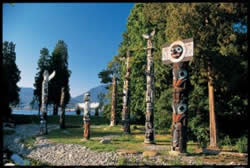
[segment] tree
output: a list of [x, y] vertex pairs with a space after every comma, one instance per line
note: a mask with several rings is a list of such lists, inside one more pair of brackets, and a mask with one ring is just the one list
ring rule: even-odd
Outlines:
[[4, 115], [7, 119], [9, 118], [11, 114], [11, 110], [9, 106], [14, 106], [18, 104], [20, 100], [19, 97], [19, 93], [20, 89], [17, 85], [18, 81], [21, 79], [20, 74], [21, 73], [16, 64], [16, 59], [15, 44], [12, 42], [4, 41], [3, 44], [3, 51], [2, 49], [3, 59], [2, 74], [3, 74], [2, 78], [3, 80], [3, 84], [6, 89], [3, 94], [5, 95], [4, 100]]
[[[166, 30], [166, 35], [169, 40], [173, 41], [177, 39], [181, 39], [193, 37], [195, 39], [194, 58], [193, 62], [189, 63], [193, 66], [188, 67], [191, 72], [190, 81], [193, 87], [191, 90], [192, 92], [190, 98], [190, 109], [189, 118], [191, 119], [190, 126], [192, 132], [195, 132], [197, 127], [203, 127], [203, 131], [208, 126], [208, 121], [201, 121], [207, 116], [206, 111], [208, 111], [208, 100], [206, 94], [211, 83], [214, 89], [215, 100], [215, 104], [214, 108], [217, 116], [217, 126], [221, 132], [222, 125], [221, 123], [223, 116], [225, 119], [227, 112], [225, 111], [231, 111], [231, 116], [237, 116], [233, 109], [228, 110], [233, 97], [241, 97], [238, 99], [245, 100], [244, 96], [239, 96], [237, 92], [232, 92], [232, 88], [238, 88], [240, 83], [244, 83], [245, 78], [243, 76], [240, 82], [232, 87], [229, 86], [237, 81], [235, 77], [240, 75], [231, 69], [232, 65], [236, 69], [241, 69], [243, 73], [246, 72], [241, 64], [235, 64], [234, 60], [237, 58], [237, 62], [245, 62], [245, 49], [241, 50], [239, 47], [247, 48], [245, 44], [240, 46], [236, 43], [237, 39], [241, 38], [239, 33], [234, 30], [234, 25], [240, 22], [244, 23], [244, 18], [246, 18], [246, 6], [242, 3], [193, 3], [191, 4], [172, 4], [168, 5], [168, 12]], [[200, 125], [192, 125], [194, 119], [201, 119]], [[211, 146], [216, 146], [216, 140], [210, 143]], [[204, 116], [202, 117], [196, 117], [196, 115]], [[243, 108], [245, 105], [241, 104]], [[245, 43], [244, 39], [242, 42]], [[243, 52], [238, 52], [238, 50]]]
[[103, 109], [105, 97], [105, 94], [101, 92], [97, 95], [97, 97], [99, 102], [99, 106], [96, 111], [95, 115], [98, 116], [99, 115], [99, 111], [100, 113]]
[[45, 70], [49, 70], [50, 69], [50, 65], [51, 57], [47, 48], [42, 48], [40, 51], [40, 57], [38, 61], [38, 66], [37, 68], [38, 72], [36, 73], [34, 87], [35, 88], [33, 92], [33, 100], [37, 100], [38, 102], [38, 113], [40, 116], [40, 111], [42, 99], [42, 90], [43, 74]]
[[[117, 57], [120, 58], [125, 55], [128, 48], [135, 53], [133, 53], [130, 61], [131, 65], [130, 84], [131, 97], [131, 103], [129, 108], [133, 122], [144, 124], [145, 118], [145, 104], [146, 80], [145, 72], [146, 68], [146, 57], [144, 48], [145, 42], [140, 34], [151, 32], [154, 28], [158, 34], [155, 35], [154, 42], [155, 98], [155, 129], [169, 129], [171, 124], [171, 118], [172, 110], [171, 106], [172, 98], [170, 98], [172, 93], [172, 67], [164, 65], [161, 59], [162, 55], [161, 50], [163, 44], [172, 42], [181, 39], [194, 38], [194, 54], [193, 61], [189, 63], [188, 69], [190, 82], [188, 99], [189, 101], [188, 107], [189, 111], [188, 116], [188, 139], [198, 141], [203, 145], [209, 144], [209, 122], [208, 79], [212, 77], [215, 97], [215, 109], [219, 138], [227, 134], [237, 137], [247, 133], [248, 99], [247, 89], [248, 67], [248, 58], [247, 51], [248, 47], [247, 34], [247, 3], [136, 3], [130, 13], [127, 24], [125, 34], [119, 47]], [[115, 61], [118, 63], [119, 81], [117, 86], [118, 92], [124, 87], [121, 84], [126, 73], [126, 68], [125, 61]], [[239, 130], [233, 126], [234, 121], [243, 129]], [[212, 68], [208, 77], [209, 60], [211, 62]], [[105, 105], [105, 110], [110, 111], [111, 105]], [[111, 97], [111, 89], [107, 95]], [[128, 46], [127, 41], [132, 41]], [[206, 17], [208, 21], [206, 26]], [[113, 58], [111, 62], [117, 59]], [[110, 83], [112, 78], [109, 78]]]
[[[110, 124], [112, 125], [116, 125], [120, 117], [120, 112], [122, 108], [122, 96], [121, 98], [122, 92], [120, 74], [120, 64], [121, 60], [120, 60], [119, 56], [115, 56], [112, 61], [109, 62], [106, 69], [102, 71], [98, 74], [99, 78], [101, 78], [101, 82], [109, 85], [107, 86], [109, 90], [109, 92], [106, 96], [107, 98], [111, 100], [109, 104], [105, 105], [104, 110], [104, 114], [108, 119], [110, 115]], [[110, 85], [111, 81], [112, 83], [112, 85]]]
[[68, 52], [66, 43], [62, 40], [59, 40], [56, 45], [52, 53], [51, 61], [49, 69], [50, 74], [54, 69], [56, 71], [56, 75], [54, 79], [49, 84], [49, 102], [53, 104], [53, 115], [58, 115], [58, 108], [60, 104], [61, 92], [61, 88], [64, 87], [64, 94], [65, 92], [64, 99], [64, 106], [66, 107], [70, 99], [70, 95], [69, 90], [70, 90], [69, 85], [69, 78], [71, 74], [71, 72], [68, 68]]

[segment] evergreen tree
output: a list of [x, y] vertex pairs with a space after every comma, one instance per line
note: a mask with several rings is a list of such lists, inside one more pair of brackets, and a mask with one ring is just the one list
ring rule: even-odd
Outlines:
[[69, 90], [70, 90], [69, 85], [69, 78], [71, 74], [71, 72], [68, 68], [68, 52], [66, 43], [62, 40], [59, 40], [55, 48], [52, 53], [51, 61], [49, 71], [50, 73], [54, 71], [55, 70], [56, 71], [56, 75], [54, 79], [49, 84], [49, 102], [53, 104], [53, 115], [58, 115], [58, 109], [60, 105], [61, 92], [61, 88], [64, 87], [64, 93], [65, 91], [64, 100], [64, 106], [65, 108], [70, 99], [70, 95]]
[[20, 89], [17, 85], [18, 81], [21, 79], [20, 74], [21, 73], [16, 64], [16, 59], [15, 44], [12, 42], [4, 41], [3, 44], [3, 48], [2, 52], [3, 56], [2, 76], [4, 88], [6, 88], [4, 92], [2, 93], [5, 95], [3, 105], [4, 103], [4, 113], [6, 118], [9, 118], [11, 114], [10, 104], [12, 106], [14, 106], [18, 104], [20, 100], [19, 97], [19, 93]]
[[34, 87], [33, 100], [37, 100], [38, 102], [38, 113], [40, 116], [40, 111], [42, 99], [42, 90], [43, 74], [45, 70], [49, 70], [50, 68], [50, 62], [51, 56], [49, 54], [49, 50], [46, 48], [42, 48], [40, 51], [40, 57], [38, 61], [38, 66], [37, 68], [38, 72], [36, 73]]
[[[112, 106], [112, 97], [116, 97], [116, 99], [117, 100], [113, 101], [113, 109], [115, 112], [115, 114], [112, 114], [113, 117], [115, 117], [115, 124], [120, 121], [122, 106], [122, 90], [121, 85], [122, 87], [120, 73], [121, 66], [120, 68], [121, 61], [119, 56], [115, 56], [113, 60], [109, 62], [106, 69], [102, 71], [98, 74], [99, 78], [101, 78], [101, 82], [107, 84], [108, 84], [107, 87], [109, 91], [109, 93], [105, 96], [110, 100], [109, 103], [104, 106], [104, 115], [106, 118], [111, 120], [111, 116]], [[113, 88], [113, 84], [115, 83], [115, 88]], [[112, 94], [112, 91], [114, 91], [114, 94]], [[112, 85], [111, 83], [112, 81]]]
[[[217, 119], [217, 124], [220, 136], [227, 134], [239, 136], [247, 132], [247, 118], [248, 96], [247, 92], [248, 60], [247, 51], [248, 47], [247, 34], [247, 8], [246, 3], [136, 3], [129, 15], [127, 25], [127, 29], [123, 35], [123, 39], [119, 47], [118, 54], [119, 58], [126, 55], [126, 51], [128, 48], [133, 51], [130, 62], [131, 66], [130, 84], [131, 98], [130, 110], [132, 115], [130, 116], [137, 122], [144, 124], [145, 118], [145, 102], [146, 80], [145, 72], [146, 68], [145, 42], [140, 34], [146, 34], [155, 29], [157, 33], [154, 39], [155, 103], [155, 129], [169, 129], [172, 122], [172, 110], [171, 106], [172, 98], [172, 67], [164, 65], [161, 60], [162, 56], [162, 45], [166, 43], [171, 43], [178, 40], [194, 37], [194, 56], [192, 61], [188, 63], [189, 81], [190, 79], [189, 91], [188, 138], [193, 140], [197, 140], [205, 145], [209, 142], [209, 130], [208, 75], [208, 63], [210, 60], [212, 68], [210, 72], [213, 83], [215, 99], [215, 111]], [[123, 82], [126, 70], [125, 61], [117, 61], [119, 64], [119, 82]], [[237, 120], [241, 122], [237, 123], [243, 128], [241, 132], [233, 127], [233, 123]], [[110, 111], [110, 103], [104, 107]], [[123, 85], [118, 85], [118, 89], [122, 90]], [[127, 45], [128, 40], [132, 43]], [[108, 95], [112, 94], [110, 89]], [[110, 77], [109, 82], [112, 82]]]

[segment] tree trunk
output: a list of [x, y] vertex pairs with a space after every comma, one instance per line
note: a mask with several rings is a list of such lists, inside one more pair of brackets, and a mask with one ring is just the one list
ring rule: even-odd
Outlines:
[[38, 109], [38, 116], [40, 119], [40, 112], [41, 104], [39, 102]]
[[65, 108], [63, 107], [61, 108], [62, 112], [60, 116], [60, 127], [61, 129], [65, 129]]
[[95, 116], [99, 116], [99, 108], [96, 108], [95, 111]]
[[[213, 86], [214, 86], [213, 82], [212, 71], [212, 62], [211, 57], [208, 57], [207, 60], [207, 64], [208, 82], [208, 86], [209, 104], [209, 109], [210, 133], [210, 143], [209, 147], [212, 148], [218, 148], [217, 142], [218, 142], [217, 130], [216, 125], [216, 119], [214, 103], [214, 90]], [[205, 25], [207, 28], [209, 21], [207, 17], [206, 16], [205, 21]]]
[[115, 75], [113, 75], [112, 84], [112, 99], [111, 114], [111, 119], [110, 126], [112, 126], [116, 125], [116, 79]]
[[144, 143], [148, 144], [152, 144], [156, 142], [154, 142], [155, 137], [154, 126], [154, 85], [154, 69], [153, 65], [152, 48], [153, 48], [152, 43], [152, 39], [150, 38], [148, 39], [147, 40], [147, 49], [146, 47], [147, 53], [147, 62], [146, 79], [146, 83], [147, 87], [146, 94], [146, 112], [145, 131], [145, 136]]
[[58, 105], [56, 104], [54, 104], [53, 109], [53, 115], [58, 115]]
[[130, 69], [129, 65], [130, 55], [130, 51], [127, 51], [127, 64], [126, 62], [127, 69], [124, 81], [123, 96], [123, 104], [122, 117], [124, 133], [126, 133], [130, 134], [130, 121], [129, 104], [129, 83]]
[[210, 143], [209, 147], [214, 148], [218, 148], [217, 144], [218, 140], [216, 124], [216, 120], [214, 104], [214, 89], [213, 85], [212, 70], [211, 60], [208, 60], [208, 87], [209, 103], [209, 109], [210, 133]]

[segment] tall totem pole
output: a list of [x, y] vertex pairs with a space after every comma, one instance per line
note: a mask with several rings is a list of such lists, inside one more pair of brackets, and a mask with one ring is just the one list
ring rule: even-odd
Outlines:
[[43, 74], [42, 92], [42, 100], [41, 109], [40, 111], [42, 112], [40, 124], [40, 135], [43, 135], [48, 134], [47, 127], [47, 110], [46, 106], [48, 102], [48, 84], [51, 79], [54, 78], [55, 74], [55, 70], [50, 76], [47, 70], [45, 70]]
[[115, 74], [113, 74], [112, 83], [112, 98], [111, 111], [111, 115], [110, 126], [114, 126], [116, 123], [116, 78]]
[[193, 38], [180, 41], [176, 41], [169, 45], [164, 45], [162, 51], [162, 59], [164, 64], [168, 64], [173, 63], [173, 96], [172, 107], [173, 111], [172, 118], [172, 133], [171, 151], [174, 151], [182, 153], [186, 153], [187, 133], [186, 134], [187, 126], [188, 101], [188, 91], [186, 86], [188, 78], [187, 65], [185, 62], [191, 60], [193, 55]]
[[156, 142], [154, 140], [155, 135], [154, 124], [154, 70], [153, 61], [152, 50], [153, 48], [152, 39], [155, 33], [155, 29], [150, 35], [147, 35], [143, 34], [143, 38], [147, 39], [147, 49], [146, 47], [147, 55], [147, 61], [146, 80], [146, 88], [147, 86], [146, 95], [146, 112], [145, 131], [145, 136], [144, 143], [148, 144], [152, 144]]
[[129, 65], [130, 57], [130, 52], [131, 51], [127, 50], [126, 63], [126, 73], [124, 81], [123, 92], [123, 104], [122, 117], [124, 133], [128, 133], [129, 135], [130, 131], [130, 121], [129, 104], [129, 82], [130, 72], [131, 70]]

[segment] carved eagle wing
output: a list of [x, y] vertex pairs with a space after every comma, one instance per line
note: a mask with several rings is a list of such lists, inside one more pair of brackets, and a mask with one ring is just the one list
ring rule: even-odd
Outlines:
[[48, 80], [50, 81], [53, 77], [54, 79], [54, 77], [56, 73], [54, 70], [53, 73], [50, 75]]

